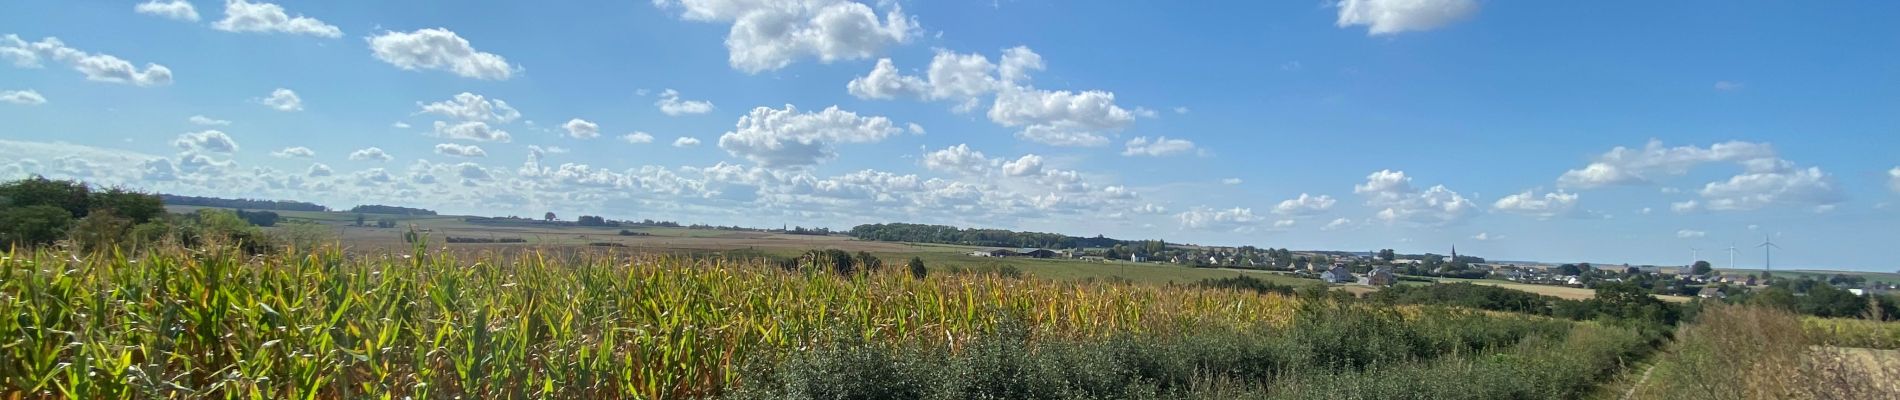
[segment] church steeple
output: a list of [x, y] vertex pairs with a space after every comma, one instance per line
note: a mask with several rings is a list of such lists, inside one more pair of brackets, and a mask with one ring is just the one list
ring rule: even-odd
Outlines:
[[1455, 245], [1452, 245], [1451, 250], [1451, 262], [1453, 263], [1457, 262], [1458, 258]]

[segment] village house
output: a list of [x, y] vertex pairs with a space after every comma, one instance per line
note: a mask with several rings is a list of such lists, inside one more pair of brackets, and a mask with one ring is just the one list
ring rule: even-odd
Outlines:
[[1389, 268], [1383, 267], [1378, 267], [1367, 273], [1361, 283], [1373, 286], [1389, 286], [1397, 283], [1397, 278]]
[[1345, 266], [1344, 264], [1335, 264], [1333, 267], [1320, 274], [1320, 278], [1323, 282], [1330, 283], [1349, 283], [1354, 282], [1355, 278]]

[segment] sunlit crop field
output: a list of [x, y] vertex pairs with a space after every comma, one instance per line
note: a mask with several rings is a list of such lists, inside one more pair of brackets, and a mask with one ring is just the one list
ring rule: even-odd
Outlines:
[[1040, 337], [1085, 338], [1171, 325], [1269, 325], [1287, 322], [1294, 301], [1283, 297], [1158, 286], [1084, 284], [980, 275], [934, 275], [920, 280], [897, 268], [846, 277], [820, 272], [791, 272], [753, 262], [680, 259], [654, 255], [604, 253], [449, 255], [430, 252], [354, 258], [335, 251], [291, 256], [246, 256], [229, 251], [172, 250], [137, 257], [77, 255], [52, 251], [6, 253], [0, 267], [0, 314], [18, 317], [1, 320], [0, 389], [75, 398], [197, 396], [356, 398], [370, 396], [616, 396], [677, 397], [715, 394], [737, 379], [736, 363], [763, 349], [797, 349], [842, 333], [873, 341], [930, 341], [952, 346], [992, 328], [1003, 314], [1023, 317]]

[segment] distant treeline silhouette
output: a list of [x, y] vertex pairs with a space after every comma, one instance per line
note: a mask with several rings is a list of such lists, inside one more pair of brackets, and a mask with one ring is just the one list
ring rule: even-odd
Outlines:
[[328, 211], [328, 208], [317, 204], [305, 202], [284, 200], [234, 199], [211, 197], [188, 196], [165, 194], [158, 194], [161, 202], [168, 205], [175, 205], [251, 209], [289, 211]]
[[860, 225], [851, 229], [848, 234], [859, 239], [885, 241], [936, 243], [977, 246], [1008, 247], [1073, 248], [1099, 248], [1120, 245], [1136, 246], [1143, 244], [1136, 241], [1120, 240], [1098, 236], [1091, 238], [1077, 237], [1053, 233], [1023, 232], [995, 229], [963, 229], [950, 226], [897, 223]]
[[351, 209], [350, 212], [358, 213], [377, 214], [412, 215], [425, 215], [432, 216], [438, 214], [434, 211], [425, 209], [395, 206], [379, 205], [360, 205]]
[[512, 237], [496, 238], [486, 238], [458, 237], [450, 236], [445, 239], [448, 243], [525, 243], [526, 239]]

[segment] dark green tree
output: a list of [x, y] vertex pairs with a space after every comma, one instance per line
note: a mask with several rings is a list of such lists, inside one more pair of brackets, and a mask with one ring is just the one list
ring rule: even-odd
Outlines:
[[67, 210], [58, 206], [47, 204], [40, 204], [21, 207], [11, 207], [0, 209], [0, 246], [6, 247], [40, 245], [49, 244], [64, 236], [67, 230], [73, 224], [73, 215]]
[[52, 180], [39, 176], [0, 184], [0, 206], [21, 207], [44, 205], [56, 207], [67, 211], [72, 218], [84, 217], [90, 208], [90, 191], [84, 183], [70, 180]]
[[112, 209], [92, 210], [85, 218], [80, 219], [73, 225], [70, 235], [74, 242], [84, 250], [91, 251], [105, 250], [128, 243], [128, 237], [134, 224], [130, 219], [117, 216]]
[[874, 273], [882, 268], [882, 261], [868, 252], [860, 251], [853, 258], [853, 262], [859, 270], [869, 273]]
[[165, 214], [164, 205], [158, 196], [151, 194], [127, 190], [115, 187], [99, 191], [92, 192], [89, 199], [91, 211], [111, 210], [116, 216], [125, 218], [136, 224], [149, 222]]
[[1654, 322], [1663, 325], [1674, 325], [1679, 317], [1679, 309], [1656, 298], [1639, 286], [1628, 282], [1609, 282], [1597, 285], [1593, 302], [1597, 303], [1597, 311], [1604, 316], [1618, 319]]
[[906, 264], [912, 276], [918, 279], [922, 279], [926, 276], [928, 271], [923, 261], [920, 257], [914, 257]]
[[1691, 267], [1689, 271], [1689, 275], [1707, 275], [1712, 272], [1712, 266], [1709, 262], [1698, 260]]
[[1577, 265], [1573, 264], [1562, 264], [1559, 268], [1559, 274], [1565, 276], [1575, 276], [1580, 275], [1583, 271], [1583, 269]]

